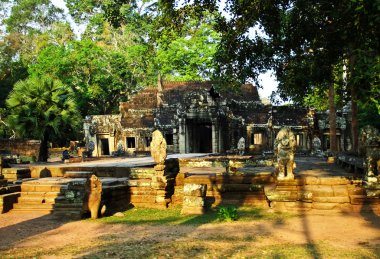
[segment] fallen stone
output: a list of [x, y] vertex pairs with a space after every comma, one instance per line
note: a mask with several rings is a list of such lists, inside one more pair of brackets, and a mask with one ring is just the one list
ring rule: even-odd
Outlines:
[[124, 217], [124, 214], [121, 212], [115, 212], [117, 213], [113, 214], [113, 216], [118, 217]]

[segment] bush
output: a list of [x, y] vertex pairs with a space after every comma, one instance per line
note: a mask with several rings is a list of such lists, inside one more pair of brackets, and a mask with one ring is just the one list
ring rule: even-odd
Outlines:
[[233, 207], [219, 207], [218, 210], [217, 214], [218, 220], [223, 221], [236, 221], [238, 217], [237, 214], [237, 208]]

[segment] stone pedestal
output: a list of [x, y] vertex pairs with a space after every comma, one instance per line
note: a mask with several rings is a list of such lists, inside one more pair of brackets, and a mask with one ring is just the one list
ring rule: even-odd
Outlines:
[[185, 184], [184, 186], [183, 195], [184, 193], [183, 201], [183, 205], [181, 213], [183, 214], [190, 215], [199, 215], [204, 213], [205, 211], [205, 200], [207, 189], [207, 185], [205, 184]]
[[156, 190], [156, 192], [155, 203], [156, 203], [163, 206], [163, 207], [167, 207], [167, 206], [170, 201], [166, 196], [166, 189], [168, 180], [167, 179], [165, 175], [164, 177], [165, 171], [165, 165], [159, 164], [154, 167], [155, 171], [155, 175], [153, 177], [152, 175], [152, 180], [151, 185], [152, 189]]

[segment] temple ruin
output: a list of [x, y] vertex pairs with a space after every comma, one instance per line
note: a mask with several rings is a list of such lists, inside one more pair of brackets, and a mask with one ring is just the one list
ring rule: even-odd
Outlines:
[[[116, 154], [149, 154], [153, 131], [158, 128], [163, 134], [166, 140], [169, 153], [237, 153], [237, 145], [242, 136], [245, 140], [245, 153], [250, 154], [268, 152], [272, 152], [275, 137], [280, 129], [285, 126], [290, 128], [295, 133], [297, 148], [297, 152], [308, 152], [312, 150], [314, 137], [320, 138], [322, 150], [329, 150], [329, 134], [328, 113], [318, 113], [313, 110], [289, 105], [277, 106], [263, 103], [260, 99], [256, 86], [249, 84], [242, 85], [237, 91], [217, 93], [212, 82], [159, 82], [158, 87], [145, 89], [129, 97], [129, 101], [120, 103], [120, 115], [99, 115], [89, 116], [85, 119], [84, 128], [86, 143], [93, 151], [91, 155], [96, 156], [106, 156]], [[351, 149], [351, 135], [348, 125], [350, 116], [349, 110], [337, 112], [337, 138], [339, 151], [346, 151]]]

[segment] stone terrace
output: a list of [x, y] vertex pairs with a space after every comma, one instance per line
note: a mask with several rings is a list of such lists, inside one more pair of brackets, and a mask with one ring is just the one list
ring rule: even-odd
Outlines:
[[[71, 209], [78, 208], [77, 214], [81, 213], [82, 203], [70, 204], [71, 194], [68, 190], [73, 187], [82, 192], [84, 180], [91, 174], [96, 174], [102, 181], [109, 191], [104, 203], [111, 202], [117, 207], [113, 200], [117, 200], [124, 207], [129, 204], [138, 207], [151, 207], [164, 209], [168, 205], [186, 205], [186, 212], [204, 212], [207, 208], [225, 204], [237, 206], [257, 206], [282, 210], [323, 210], [354, 211], [370, 210], [376, 213], [380, 213], [379, 197], [369, 197], [364, 182], [335, 164], [329, 164], [319, 158], [305, 157], [300, 157], [296, 159], [295, 179], [278, 181], [273, 175], [274, 169], [272, 160], [253, 159], [248, 156], [244, 157], [234, 156], [206, 156], [204, 154], [169, 155], [165, 181], [158, 186], [151, 181], [155, 178], [154, 164], [151, 157], [119, 158], [72, 164], [47, 164], [31, 167], [31, 176], [38, 179], [44, 170], [49, 172], [50, 177], [32, 181], [27, 179], [15, 182], [22, 182], [21, 193], [18, 203], [38, 202], [47, 203], [41, 207], [54, 210], [59, 207], [61, 212], [66, 207]], [[51, 199], [46, 199], [49, 193], [37, 198], [38, 193], [31, 193], [29, 189], [36, 187], [35, 192], [39, 192], [37, 185], [42, 185], [46, 182], [52, 181], [60, 184], [59, 191], [53, 190], [55, 196]], [[16, 209], [22, 210], [21, 205], [13, 204]], [[165, 204], [162, 203], [162, 197], [165, 197]], [[82, 184], [74, 184], [79, 180]]]

